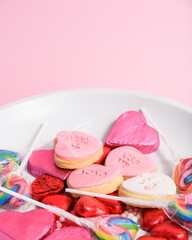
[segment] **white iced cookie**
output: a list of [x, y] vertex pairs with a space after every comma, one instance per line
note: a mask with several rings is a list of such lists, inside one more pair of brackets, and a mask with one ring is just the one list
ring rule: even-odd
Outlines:
[[[119, 189], [119, 196], [129, 197], [135, 199], [140, 199], [149, 201], [153, 201], [158, 198], [162, 197], [166, 199], [171, 199], [175, 197], [176, 195], [176, 186], [174, 182], [169, 176], [159, 173], [144, 173], [142, 174], [132, 178], [128, 179], [122, 183]], [[132, 204], [136, 206], [138, 205], [134, 204]]]

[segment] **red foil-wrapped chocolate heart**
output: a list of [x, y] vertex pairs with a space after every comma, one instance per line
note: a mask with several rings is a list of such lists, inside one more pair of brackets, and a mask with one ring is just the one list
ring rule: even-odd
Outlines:
[[102, 203], [96, 199], [92, 197], [88, 196], [83, 196], [77, 201], [74, 207], [75, 212], [81, 216], [86, 217], [95, 217], [109, 214], [109, 209]]
[[141, 226], [143, 230], [148, 232], [151, 231], [152, 228], [164, 222], [168, 219], [167, 215], [165, 214], [163, 210], [159, 209], [145, 209], [143, 213], [143, 217], [141, 221]]
[[188, 240], [188, 235], [187, 231], [180, 226], [174, 222], [173, 222], [170, 220], [166, 220], [165, 222], [155, 227], [151, 230], [151, 236], [156, 237], [162, 238], [166, 238], [168, 240]]
[[62, 194], [55, 194], [57, 195], [52, 195], [44, 198], [41, 202], [45, 204], [55, 206], [59, 208], [66, 210], [64, 211], [68, 211], [72, 208], [73, 202], [73, 198], [71, 196]]
[[143, 236], [136, 239], [139, 240], [166, 240], [166, 238], [160, 238], [154, 237], [147, 235], [145, 236]]
[[44, 174], [36, 178], [31, 185], [31, 192], [32, 198], [38, 201], [40, 201], [44, 198], [50, 195], [52, 195], [57, 194], [62, 192], [64, 188], [64, 182], [59, 179], [55, 177], [48, 175]]
[[[124, 212], [125, 208], [125, 204], [119, 201], [115, 200], [100, 198], [95, 198], [98, 200], [103, 203], [103, 204], [109, 208], [110, 215], [111, 214], [122, 214]], [[107, 195], [116, 196], [116, 194], [114, 193], [112, 193]]]

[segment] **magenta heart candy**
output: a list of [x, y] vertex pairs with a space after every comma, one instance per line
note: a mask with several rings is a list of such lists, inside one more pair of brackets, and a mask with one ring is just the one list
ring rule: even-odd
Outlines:
[[38, 177], [44, 174], [48, 174], [52, 176], [56, 177], [62, 180], [64, 180], [67, 178], [71, 171], [69, 170], [65, 170], [57, 167], [54, 160], [54, 150], [52, 149], [50, 150], [40, 150], [34, 151], [29, 159], [27, 167], [29, 173], [35, 177]]
[[39, 240], [43, 239], [53, 232], [55, 227], [55, 218], [54, 214], [51, 213], [46, 210], [42, 209], [37, 209], [24, 213], [22, 213], [14, 211], [9, 211], [1, 212], [0, 215], [0, 236], [4, 235], [3, 236], [2, 240], [4, 239], [9, 240], [13, 239], [16, 240]]
[[106, 145], [112, 148], [120, 146], [131, 146], [136, 148], [142, 152], [142, 153], [147, 154], [156, 151], [158, 148], [160, 143], [159, 141], [159, 137], [158, 133], [155, 129], [151, 127], [146, 124], [146, 120], [142, 113], [135, 111], [128, 111], [121, 115], [120, 116], [115, 123], [106, 140]]
[[66, 227], [57, 231], [56, 231], [44, 240], [47, 240], [78, 240], [91, 240], [91, 236], [87, 229], [86, 229], [82, 227], [72, 226], [68, 226], [70, 227]]

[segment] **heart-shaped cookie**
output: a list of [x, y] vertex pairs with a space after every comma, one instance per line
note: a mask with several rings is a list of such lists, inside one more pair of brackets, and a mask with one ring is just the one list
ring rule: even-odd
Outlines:
[[[74, 170], [69, 176], [67, 180], [68, 187], [71, 188], [87, 191], [94, 192], [102, 193], [106, 194], [111, 193], [117, 190], [120, 184], [122, 183], [123, 179], [122, 175], [119, 168], [112, 168], [97, 164], [94, 164], [87, 167], [79, 169]], [[74, 197], [77, 197], [77, 195], [73, 194]]]
[[135, 111], [128, 111], [121, 115], [120, 116], [115, 123], [106, 140], [106, 145], [113, 148], [115, 147], [124, 146], [131, 146], [136, 148], [145, 154], [153, 152], [157, 150], [160, 145], [158, 132], [153, 128], [147, 125], [146, 120], [142, 113]]
[[84, 167], [90, 165], [95, 162], [99, 160], [103, 154], [103, 151], [102, 142], [98, 139], [88, 134], [76, 131], [63, 131], [59, 133], [58, 133], [54, 141], [55, 148], [54, 146], [55, 153], [54, 156], [56, 165], [59, 167], [69, 169], [74, 169]]
[[109, 213], [109, 209], [102, 203], [96, 199], [92, 197], [88, 196], [83, 196], [77, 201], [74, 207], [75, 212], [81, 216], [86, 217], [96, 217], [104, 215], [108, 215]]
[[55, 219], [54, 214], [51, 213], [46, 210], [42, 209], [37, 209], [24, 213], [22, 213], [14, 211], [9, 211], [1, 212], [0, 215], [0, 237], [2, 233], [3, 234], [8, 238], [0, 238], [0, 239], [4, 239], [11, 240], [9, 239], [20, 240], [39, 240], [43, 239], [53, 232], [55, 227]]
[[44, 174], [48, 174], [52, 176], [56, 177], [62, 180], [64, 180], [67, 178], [71, 171], [69, 170], [62, 169], [57, 167], [54, 160], [54, 150], [52, 149], [48, 150], [38, 150], [33, 152], [29, 158], [27, 168], [29, 173], [35, 177], [38, 177]]
[[181, 240], [188, 240], [188, 235], [187, 231], [180, 226], [174, 222], [173, 222], [170, 220], [166, 220], [165, 222], [155, 227], [151, 230], [151, 236], [155, 237], [166, 238], [168, 240], [174, 240], [172, 239]]
[[129, 197], [135, 199], [140, 199], [149, 201], [153, 201], [159, 197], [163, 197], [167, 199], [174, 199], [176, 196], [176, 186], [172, 179], [168, 176], [164, 174], [158, 173], [144, 173], [134, 177], [130, 178], [123, 182], [119, 189], [119, 196]]
[[134, 177], [142, 173], [147, 172], [153, 172], [155, 171], [157, 167], [156, 163], [154, 159], [148, 156], [143, 154], [138, 150], [133, 147], [126, 146], [122, 147], [119, 147], [112, 150], [108, 155], [105, 161], [105, 166], [116, 168], [120, 167], [123, 177], [126, 178]]

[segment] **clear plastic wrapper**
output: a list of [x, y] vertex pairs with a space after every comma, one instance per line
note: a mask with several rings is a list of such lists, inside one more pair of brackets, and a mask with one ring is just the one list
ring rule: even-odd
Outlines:
[[174, 200], [169, 202], [167, 206], [164, 209], [165, 213], [167, 214], [169, 218], [177, 223], [189, 231], [192, 232], [192, 193], [190, 194], [181, 194]]

